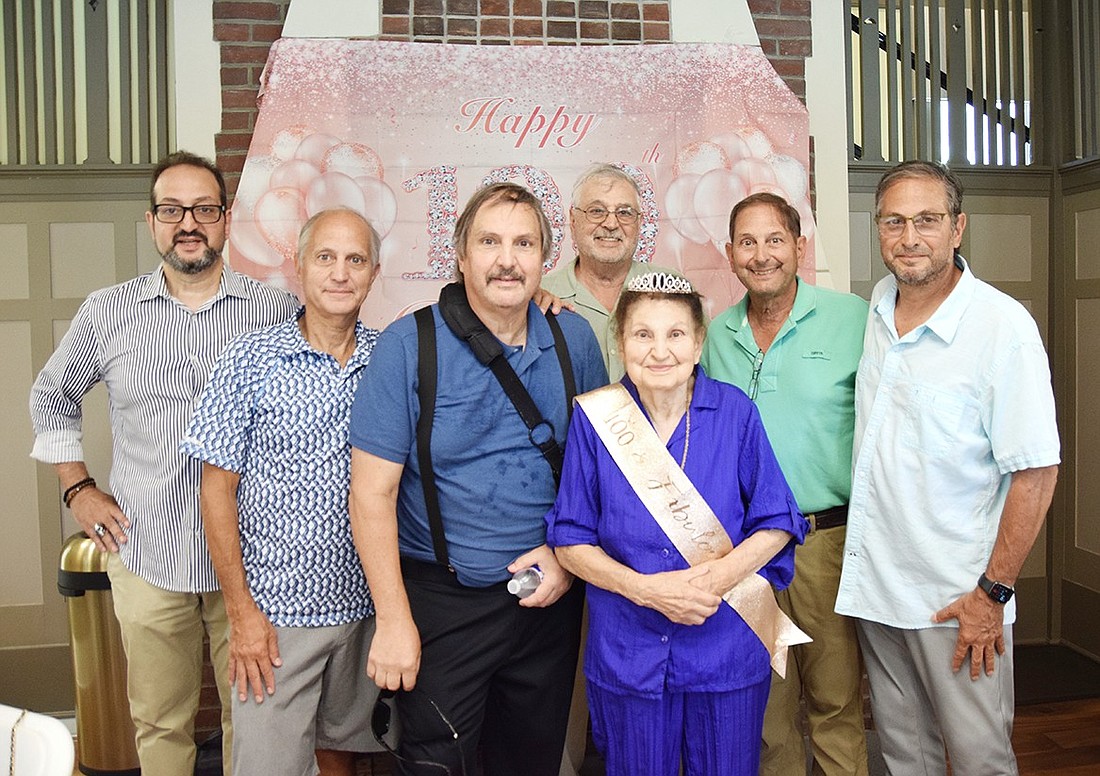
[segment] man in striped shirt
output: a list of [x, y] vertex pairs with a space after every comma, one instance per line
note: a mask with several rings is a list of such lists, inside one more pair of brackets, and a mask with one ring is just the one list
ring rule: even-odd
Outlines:
[[[162, 262], [153, 272], [89, 295], [77, 312], [69, 330], [38, 377], [31, 393], [31, 413], [36, 435], [32, 457], [55, 466], [74, 518], [101, 551], [109, 552], [108, 571], [128, 662], [128, 692], [142, 771], [160, 776], [191, 776], [196, 758], [193, 731], [201, 684], [203, 634], [208, 633], [222, 706], [223, 752], [227, 763], [231, 740], [226, 611], [205, 541], [199, 507], [200, 462], [181, 454], [178, 448], [197, 397], [222, 349], [236, 335], [288, 319], [298, 307], [293, 297], [233, 272], [221, 258], [227, 230], [225, 181], [208, 160], [180, 151], [163, 159], [152, 173], [151, 206], [145, 216]], [[113, 441], [113, 462], [109, 489], [100, 491], [84, 463], [81, 436], [83, 396], [99, 381], [107, 386]]]

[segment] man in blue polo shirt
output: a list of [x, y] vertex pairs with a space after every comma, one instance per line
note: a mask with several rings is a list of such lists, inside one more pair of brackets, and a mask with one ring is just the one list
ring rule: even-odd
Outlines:
[[[552, 242], [550, 227], [537, 199], [524, 188], [508, 183], [486, 186], [471, 198], [456, 225], [455, 243], [459, 283], [445, 288], [423, 332], [409, 315], [383, 331], [353, 406], [351, 510], [354, 536], [377, 609], [377, 628], [366, 670], [380, 687], [398, 691], [398, 712], [402, 722], [401, 754], [408, 773], [439, 774], [429, 762], [444, 764], [454, 773], [475, 773], [479, 743], [486, 776], [558, 776], [576, 663], [583, 593], [546, 545], [544, 515], [555, 499], [556, 483], [549, 459], [533, 442], [564, 444], [569, 408], [566, 368], [573, 373], [577, 393], [597, 388], [608, 381], [602, 355], [589, 325], [579, 316], [565, 311], [556, 319], [568, 353], [556, 347], [552, 322], [532, 303]], [[443, 318], [475, 319], [488, 330], [488, 348], [500, 352], [545, 421], [530, 431], [496, 376]], [[422, 400], [420, 353], [425, 334], [434, 335], [436, 385], [429, 451], [419, 450], [417, 429]], [[538, 566], [543, 579], [533, 594], [519, 601], [505, 585], [515, 571]], [[440, 524], [434, 533], [425, 491], [438, 497]], [[429, 452], [435, 485], [425, 485], [424, 452]]]
[[312, 773], [319, 765], [325, 774], [354, 774], [353, 753], [373, 748], [368, 718], [377, 690], [364, 674], [366, 652], [374, 628], [372, 603], [352, 541], [347, 505], [350, 464], [348, 429], [351, 403], [378, 334], [357, 321], [360, 308], [378, 274], [379, 238], [368, 222], [355, 211], [337, 209], [318, 213], [304, 225], [296, 259], [305, 304], [294, 320], [236, 338], [223, 354], [198, 405], [180, 450], [204, 461], [201, 491], [202, 519], [229, 616], [230, 678], [237, 690], [232, 713], [236, 737], [233, 752], [233, 773]]

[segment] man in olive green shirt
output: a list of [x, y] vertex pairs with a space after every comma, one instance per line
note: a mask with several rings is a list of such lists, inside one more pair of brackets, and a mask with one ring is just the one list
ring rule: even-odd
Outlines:
[[853, 622], [833, 612], [840, 576], [850, 487], [854, 416], [854, 385], [869, 307], [863, 299], [802, 283], [795, 274], [806, 249], [797, 211], [776, 194], [754, 194], [736, 205], [730, 219], [731, 242], [725, 247], [732, 269], [749, 293], [710, 323], [701, 362], [708, 375], [741, 387], [757, 404], [781, 468], [811, 526], [804, 545], [797, 549], [794, 582], [777, 596], [781, 607], [815, 641], [792, 648], [786, 679], [774, 675], [764, 725], [761, 773], [770, 776], [805, 776], [806, 766], [799, 711], [800, 696], [805, 695], [815, 773], [827, 776], [866, 776], [867, 768], [860, 687], [861, 669]]
[[624, 370], [610, 321], [621, 290], [632, 277], [653, 271], [677, 272], [633, 260], [638, 244], [641, 224], [640, 193], [637, 183], [627, 172], [611, 164], [597, 164], [587, 169], [575, 183], [570, 217], [570, 226], [578, 254], [575, 260], [558, 267], [543, 278], [542, 287], [572, 305], [589, 323], [597, 337], [611, 381], [617, 381], [623, 376]]

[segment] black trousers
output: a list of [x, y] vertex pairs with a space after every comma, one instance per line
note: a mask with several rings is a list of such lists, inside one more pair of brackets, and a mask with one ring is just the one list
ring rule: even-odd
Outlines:
[[[413, 618], [419, 630], [422, 648], [421, 666], [415, 690], [397, 695], [397, 708], [402, 724], [400, 753], [404, 758], [445, 764], [454, 776], [558, 776], [564, 743], [578, 654], [584, 587], [578, 580], [563, 597], [548, 608], [522, 608], [502, 583], [485, 589], [460, 586], [453, 573], [438, 565], [402, 559], [402, 569]], [[402, 764], [402, 772], [410, 776], [441, 776], [440, 768]], [[430, 701], [434, 701], [458, 733], [457, 743]], [[479, 746], [483, 771], [478, 767]]]

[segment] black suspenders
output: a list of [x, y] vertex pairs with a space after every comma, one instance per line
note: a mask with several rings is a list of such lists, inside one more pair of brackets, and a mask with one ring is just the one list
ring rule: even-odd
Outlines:
[[[553, 425], [545, 419], [508, 362], [499, 343], [469, 309], [464, 288], [458, 284], [449, 284], [440, 295], [440, 307], [445, 321], [455, 334], [470, 345], [479, 361], [491, 370], [526, 424], [532, 444], [537, 447], [549, 463], [557, 485], [560, 481], [563, 453], [555, 438]], [[418, 336], [418, 396], [420, 408], [416, 431], [419, 466], [436, 561], [450, 568], [431, 453], [431, 441], [438, 375], [438, 367], [434, 316], [430, 307], [414, 312]], [[571, 417], [573, 400], [576, 394], [575, 376], [564, 335], [555, 316], [547, 312], [546, 317], [552, 332], [565, 387], [567, 407], [567, 424]], [[536, 430], [541, 428], [548, 438], [536, 441]]]

